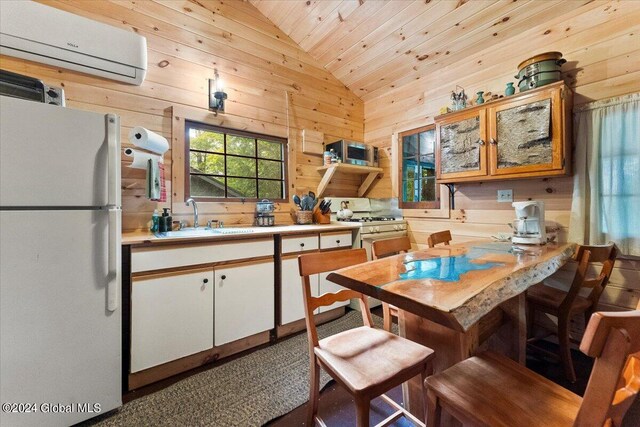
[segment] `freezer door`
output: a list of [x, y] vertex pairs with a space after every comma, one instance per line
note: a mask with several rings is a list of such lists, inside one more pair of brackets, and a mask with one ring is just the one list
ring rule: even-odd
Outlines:
[[121, 405], [121, 309], [111, 311], [108, 307], [108, 283], [112, 282], [115, 272], [110, 271], [109, 210], [82, 211], [0, 211], [0, 378], [0, 402], [71, 405], [71, 412], [44, 413], [39, 407], [36, 413], [1, 413], [1, 425], [20, 426], [29, 425], [68, 426], [112, 409]]
[[0, 207], [59, 207], [120, 206], [119, 193], [119, 171], [120, 165], [118, 117], [56, 106], [4, 96], [0, 96], [0, 190]]

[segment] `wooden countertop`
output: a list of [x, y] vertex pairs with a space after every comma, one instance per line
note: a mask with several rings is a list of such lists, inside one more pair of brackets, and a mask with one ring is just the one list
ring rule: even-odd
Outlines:
[[236, 240], [243, 240], [270, 237], [274, 235], [290, 235], [337, 231], [350, 230], [361, 227], [359, 223], [346, 223], [334, 223], [323, 225], [316, 224], [304, 225], [289, 225], [266, 227], [232, 227], [235, 228], [250, 228], [255, 231], [249, 233], [227, 234], [214, 234], [205, 236], [191, 237], [158, 237], [148, 231], [139, 231], [123, 232], [122, 237], [122, 245], [155, 245], [181, 243], [195, 243]]

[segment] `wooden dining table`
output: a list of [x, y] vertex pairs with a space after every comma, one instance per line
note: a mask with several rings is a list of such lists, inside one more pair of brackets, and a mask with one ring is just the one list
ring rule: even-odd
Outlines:
[[[577, 245], [570, 243], [553, 243], [541, 246], [525, 245], [513, 245], [508, 242], [473, 241], [411, 252], [380, 259], [338, 270], [330, 274], [327, 279], [345, 287], [394, 305], [399, 308], [399, 332], [402, 336], [425, 345], [435, 350], [434, 373], [439, 372], [473, 355], [480, 349], [492, 349], [507, 355], [524, 365], [526, 354], [526, 325], [525, 292], [527, 288], [541, 281], [560, 269], [573, 255]], [[420, 381], [418, 377], [403, 386], [405, 403], [414, 415], [421, 416], [424, 402]]]

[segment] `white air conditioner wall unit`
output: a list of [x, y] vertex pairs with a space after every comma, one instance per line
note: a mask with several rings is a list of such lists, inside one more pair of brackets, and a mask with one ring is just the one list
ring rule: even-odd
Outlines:
[[0, 53], [6, 55], [30, 60], [132, 84], [139, 85], [144, 81], [147, 67], [147, 51], [146, 38], [134, 33], [95, 21], [48, 6], [31, 1], [17, 0], [1, 0], [0, 5]]

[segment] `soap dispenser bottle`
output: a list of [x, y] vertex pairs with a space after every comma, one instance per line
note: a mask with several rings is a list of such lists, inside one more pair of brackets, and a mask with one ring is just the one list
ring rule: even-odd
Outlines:
[[160, 215], [157, 209], [155, 209], [152, 215], [152, 221], [150, 231], [153, 232], [159, 232], [159, 229]]
[[169, 212], [169, 208], [163, 208], [163, 212], [159, 222], [159, 232], [162, 232], [160, 233], [171, 231], [172, 227], [172, 217], [171, 217]]

